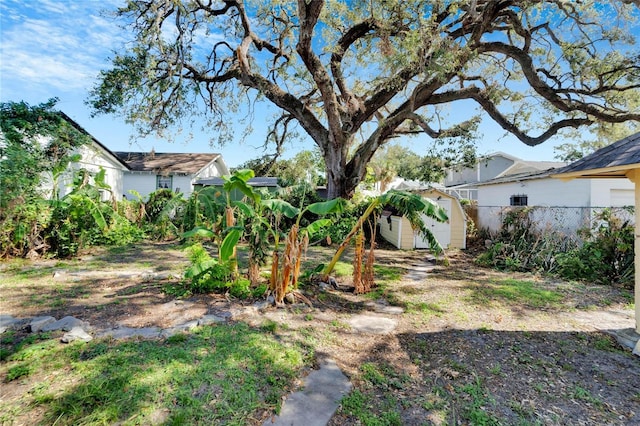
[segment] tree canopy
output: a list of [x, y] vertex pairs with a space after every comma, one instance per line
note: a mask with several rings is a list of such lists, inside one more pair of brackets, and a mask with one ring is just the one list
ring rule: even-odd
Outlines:
[[63, 114], [55, 109], [58, 100], [53, 98], [46, 102], [33, 106], [23, 102], [8, 102], [0, 104], [0, 185], [2, 189], [0, 204], [1, 209], [27, 202], [39, 197], [44, 172], [55, 176], [65, 170], [70, 161], [76, 160], [72, 149], [90, 142], [89, 136], [79, 130], [64, 118]]
[[278, 152], [292, 131], [304, 132], [316, 143], [326, 163], [328, 196], [349, 196], [366, 174], [368, 163], [379, 148], [397, 136], [420, 134], [455, 145], [468, 142], [475, 134], [482, 114], [529, 146], [540, 144], [562, 131], [601, 122], [616, 123], [640, 119], [640, 114], [628, 101], [640, 95], [640, 56], [634, 36], [638, 31], [639, 6], [636, 1], [494, 0], [451, 1], [437, 0], [343, 0], [252, 1], [234, 0], [132, 0], [116, 12], [133, 38], [124, 51], [114, 56], [110, 69], [102, 71], [88, 101], [96, 112], [122, 113], [144, 132], [160, 131], [200, 122], [219, 140], [229, 137], [229, 131], [238, 122], [237, 113], [243, 108], [251, 116], [259, 112], [255, 102], [269, 101], [283, 113], [274, 117], [269, 138]]

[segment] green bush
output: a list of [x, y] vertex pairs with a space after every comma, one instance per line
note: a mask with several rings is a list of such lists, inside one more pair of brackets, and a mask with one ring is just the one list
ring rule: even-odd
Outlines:
[[501, 230], [494, 236], [484, 235], [492, 240], [492, 244], [475, 259], [478, 264], [503, 270], [522, 271], [534, 271], [552, 273], [566, 279], [591, 281], [596, 283], [632, 285], [634, 278], [634, 228], [629, 221], [622, 220], [610, 209], [605, 209], [595, 216], [592, 227], [579, 230], [576, 239], [548, 229], [543, 231], [537, 229], [531, 218], [531, 213], [536, 207], [510, 210], [504, 217]]
[[51, 215], [51, 209], [50, 205], [46, 200], [38, 199], [25, 203], [16, 203], [0, 213], [0, 258], [13, 257], [24, 257], [30, 255], [44, 255], [48, 249], [48, 245], [45, 242], [45, 229], [47, 228]]
[[186, 202], [180, 193], [175, 193], [168, 189], [160, 189], [149, 194], [149, 198], [145, 205], [147, 228], [149, 234], [152, 238], [160, 240], [177, 237], [182, 231], [182, 226], [184, 213]]
[[559, 267], [558, 275], [564, 278], [571, 279], [586, 280], [604, 284], [620, 284], [632, 286], [634, 281], [634, 226], [628, 220], [624, 220], [618, 216], [610, 209], [605, 209], [596, 215], [594, 223], [591, 228], [582, 229], [579, 233], [585, 242], [578, 248], [558, 255], [557, 260]]
[[[187, 248], [188, 257], [191, 264], [184, 273], [185, 280], [183, 282], [184, 294], [191, 294], [221, 292], [232, 288], [234, 283], [232, 271], [228, 265], [210, 256], [206, 249], [199, 242]], [[248, 293], [248, 283], [246, 286], [246, 291], [242, 291], [244, 283], [240, 283], [234, 289], [234, 293]]]

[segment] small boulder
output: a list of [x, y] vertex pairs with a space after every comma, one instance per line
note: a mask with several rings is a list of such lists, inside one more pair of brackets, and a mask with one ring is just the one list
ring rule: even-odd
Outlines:
[[45, 326], [52, 323], [56, 322], [55, 318], [51, 316], [40, 316], [38, 317], [34, 317], [31, 321], [28, 326], [30, 332], [36, 333], [42, 331]]
[[66, 316], [61, 319], [47, 324], [42, 327], [41, 331], [53, 331], [57, 330], [68, 331], [72, 330], [75, 327], [84, 327], [88, 325], [85, 322], [76, 318], [72, 316]]
[[69, 343], [74, 341], [79, 340], [86, 342], [93, 340], [93, 337], [86, 332], [82, 327], [76, 326], [66, 333], [61, 337], [61, 343]]

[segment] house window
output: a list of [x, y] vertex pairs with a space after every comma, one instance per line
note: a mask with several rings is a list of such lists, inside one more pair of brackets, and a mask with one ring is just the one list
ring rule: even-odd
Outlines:
[[510, 198], [510, 205], [513, 206], [527, 206], [528, 204], [528, 199], [527, 195], [512, 195]]
[[172, 176], [159, 176], [161, 175], [157, 176], [157, 182], [156, 189], [172, 189]]

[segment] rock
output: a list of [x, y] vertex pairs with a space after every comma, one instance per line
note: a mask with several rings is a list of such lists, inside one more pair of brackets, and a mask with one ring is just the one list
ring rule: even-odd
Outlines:
[[170, 337], [176, 334], [191, 330], [195, 328], [199, 325], [199, 320], [194, 320], [166, 329], [165, 329], [160, 332], [160, 336], [166, 338]]
[[225, 323], [227, 319], [214, 315], [210, 314], [204, 316], [198, 320], [198, 324], [199, 326], [208, 325], [216, 323]]
[[290, 304], [294, 304], [296, 300], [295, 295], [292, 293], [287, 293], [284, 298], [285, 302]]
[[258, 301], [253, 304], [253, 307], [259, 311], [263, 311], [273, 306], [273, 302], [269, 302], [268, 300], [260, 300], [262, 301]]
[[9, 329], [15, 329], [20, 328], [25, 325], [30, 321], [28, 318], [24, 319], [15, 318], [10, 315], [0, 315], [0, 335]]
[[108, 330], [101, 333], [98, 337], [111, 337], [115, 339], [124, 339], [136, 337], [145, 338], [160, 338], [162, 330], [157, 327], [131, 328], [129, 327], [120, 327]]
[[397, 327], [397, 320], [383, 317], [368, 315], [356, 315], [349, 320], [348, 324], [355, 330], [362, 333], [379, 334], [386, 334], [391, 332]]
[[30, 331], [34, 333], [40, 332], [46, 325], [56, 322], [55, 318], [51, 316], [40, 316], [32, 319], [28, 326]]
[[339, 401], [352, 390], [352, 384], [333, 360], [327, 360], [321, 365], [319, 370], [312, 371], [304, 380], [302, 390], [293, 393], [288, 396], [283, 404], [279, 415], [275, 419], [268, 418], [262, 426], [288, 426], [293, 425], [322, 426], [327, 424], [339, 406]]
[[53, 331], [58, 330], [69, 331], [76, 327], [85, 327], [88, 325], [83, 321], [76, 318], [72, 316], [67, 316], [57, 321], [52, 322], [45, 325], [40, 329], [43, 331]]
[[337, 282], [334, 277], [329, 277], [329, 285], [330, 285], [335, 289], [337, 290], [339, 287]]
[[77, 326], [72, 328], [69, 332], [65, 333], [61, 338], [61, 343], [69, 343], [74, 341], [79, 340], [86, 342], [93, 340], [93, 337], [86, 332], [83, 328]]
[[633, 354], [639, 356], [640, 356], [640, 340], [638, 340], [633, 350]]

